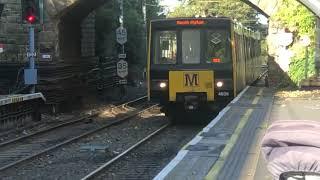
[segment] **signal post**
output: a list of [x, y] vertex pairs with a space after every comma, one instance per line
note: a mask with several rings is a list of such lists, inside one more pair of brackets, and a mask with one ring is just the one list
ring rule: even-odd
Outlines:
[[35, 86], [37, 83], [37, 70], [35, 67], [35, 59], [36, 55], [35, 48], [35, 42], [34, 27], [34, 23], [36, 23], [37, 19], [37, 5], [36, 0], [26, 0], [23, 9], [23, 20], [27, 22], [29, 26], [29, 46], [27, 54], [27, 57], [29, 61], [29, 69], [25, 69], [24, 72], [24, 77], [25, 85], [29, 85], [31, 86], [30, 93], [35, 93]]
[[[121, 11], [119, 19], [120, 25], [121, 26], [116, 29], [116, 39], [118, 43], [122, 46], [122, 49], [118, 56], [119, 60], [117, 64], [117, 74], [121, 79], [119, 80], [119, 84], [125, 86], [123, 85], [127, 84], [127, 80], [126, 78], [128, 74], [128, 64], [126, 60], [126, 56], [124, 44], [127, 42], [127, 32], [126, 28], [123, 27], [124, 11], [123, 0], [119, 0], [120, 10]], [[125, 88], [123, 87], [122, 87], [123, 89]]]

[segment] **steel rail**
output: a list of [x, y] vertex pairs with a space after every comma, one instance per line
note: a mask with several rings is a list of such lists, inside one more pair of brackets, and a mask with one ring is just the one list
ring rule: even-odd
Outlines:
[[130, 152], [138, 147], [156, 135], [160, 132], [168, 127], [169, 127], [170, 124], [168, 123], [152, 133], [135, 144], [120, 154], [104, 164], [81, 179], [82, 180], [88, 180], [93, 178], [99, 175], [103, 170], [107, 168], [112, 164], [126, 155]]
[[154, 108], [159, 106], [156, 104], [144, 109], [137, 112], [135, 112], [127, 116], [118, 118], [115, 121], [105, 125], [98, 128], [82, 134], [78, 136], [72, 138], [55, 145], [36, 153], [21, 159], [17, 161], [11, 163], [4, 166], [0, 167], [0, 172], [12, 167], [13, 167], [21, 163], [35, 158], [45, 153], [47, 153], [56, 149], [62, 146], [69, 144], [78, 140], [86, 137], [96, 133], [110, 127], [115, 125], [120, 124], [140, 114]]
[[[17, 138], [4, 142], [0, 143], [0, 147], [3, 147], [20, 141], [24, 140], [28, 138], [34, 137], [34, 136], [43, 134], [54, 130], [60, 128], [64, 127], [81, 122], [88, 119], [88, 118], [92, 118], [95, 117], [101, 113], [101, 110], [90, 115], [88, 115], [75, 119], [77, 120], [67, 122], [39, 131], [23, 136]], [[142, 101], [142, 100], [147, 99], [147, 96], [144, 96], [137, 99], [121, 104], [114, 107], [112, 107], [110, 111], [112, 111], [118, 108], [122, 108], [131, 104]]]

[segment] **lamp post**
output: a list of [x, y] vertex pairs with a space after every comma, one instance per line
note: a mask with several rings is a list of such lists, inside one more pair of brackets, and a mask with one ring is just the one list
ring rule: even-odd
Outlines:
[[308, 77], [308, 70], [309, 62], [308, 60], [309, 56], [309, 52], [308, 48], [311, 42], [310, 38], [306, 35], [305, 35], [301, 37], [300, 41], [302, 46], [305, 47], [305, 67], [304, 76], [306, 80]]

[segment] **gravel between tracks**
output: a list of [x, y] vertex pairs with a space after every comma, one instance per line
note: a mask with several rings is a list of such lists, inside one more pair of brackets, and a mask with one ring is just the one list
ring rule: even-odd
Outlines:
[[139, 147], [120, 160], [104, 171], [105, 173], [94, 179], [123, 180], [128, 180], [126, 179], [135, 180], [147, 180], [151, 179], [156, 176], [177, 153], [180, 149], [196, 135], [203, 127], [199, 125], [182, 125], [178, 126], [172, 126], [168, 128], [150, 140], [145, 144]]
[[[5, 180], [18, 179], [72, 179], [78, 179], [84, 176], [108, 160], [132, 145], [143, 137], [161, 126], [167, 122], [163, 116], [152, 116], [153, 113], [146, 113], [138, 117], [119, 125], [112, 127], [101, 132], [72, 144], [63, 147], [48, 154], [42, 156], [34, 160], [14, 168], [9, 169], [1, 173], [1, 179]], [[106, 152], [92, 151], [82, 151], [81, 148], [85, 145], [108, 145]]]

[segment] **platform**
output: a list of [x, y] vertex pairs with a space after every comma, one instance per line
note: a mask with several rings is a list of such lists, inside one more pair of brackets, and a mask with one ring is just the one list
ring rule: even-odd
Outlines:
[[[227, 180], [238, 179], [253, 179], [257, 165], [259, 161], [259, 141], [266, 129], [273, 101], [273, 94], [271, 90], [267, 88], [251, 87], [247, 87], [243, 92], [221, 111], [217, 117], [180, 151], [177, 155], [154, 179], [180, 180], [217, 179]], [[263, 176], [268, 175], [266, 171]], [[262, 172], [264, 167], [261, 168]]]
[[0, 95], [0, 131], [9, 130], [13, 128], [21, 127], [27, 124], [29, 124], [33, 121], [39, 121], [41, 120], [41, 116], [40, 107], [43, 103], [46, 100], [42, 94], [43, 93], [34, 93], [32, 94], [27, 94], [5, 95]]
[[32, 94], [22, 94], [6, 95], [0, 95], [0, 106], [9, 104], [21, 102], [35, 99], [43, 99], [41, 100], [45, 101], [45, 99], [42, 93], [34, 93]]
[[[315, 96], [312, 94], [302, 97], [275, 97], [274, 101], [270, 115], [270, 119], [268, 125], [276, 121], [287, 120], [303, 120], [320, 121], [320, 96]], [[254, 178], [256, 180], [274, 180], [266, 171], [266, 164], [264, 160], [261, 154], [256, 168]]]

